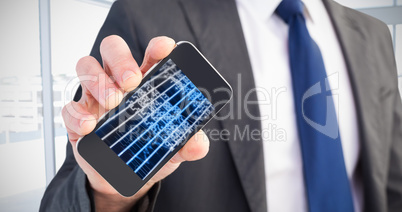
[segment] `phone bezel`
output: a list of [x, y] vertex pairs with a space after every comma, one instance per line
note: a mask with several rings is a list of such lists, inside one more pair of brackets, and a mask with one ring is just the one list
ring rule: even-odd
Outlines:
[[[89, 134], [78, 140], [77, 147], [79, 154], [113, 187], [123, 196], [132, 196], [159, 171], [162, 166], [166, 164], [181, 148], [177, 148], [171, 153], [143, 180], [110, 149], [94, 132], [107, 120], [107, 116], [115, 110], [111, 110], [99, 119], [95, 129]], [[199, 130], [219, 112], [230, 100], [232, 96], [232, 88], [227, 82], [198, 50], [194, 45], [186, 41], [180, 41], [169, 55], [151, 68], [144, 77], [139, 87], [151, 77], [167, 60], [171, 59], [193, 83], [198, 88], [202, 88], [201, 91], [205, 96], [207, 91], [211, 97], [210, 102], [214, 105], [215, 109], [212, 115], [201, 124], [198, 129], [191, 133], [184, 143]], [[122, 102], [126, 101], [137, 89], [126, 94]], [[221, 92], [216, 92], [218, 87]], [[225, 95], [225, 90], [228, 92]]]

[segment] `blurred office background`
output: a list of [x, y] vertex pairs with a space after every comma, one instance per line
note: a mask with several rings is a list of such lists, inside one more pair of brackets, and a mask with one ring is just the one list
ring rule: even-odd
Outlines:
[[[108, 12], [113, 0], [50, 0], [50, 6], [46, 7], [48, 0], [14, 0], [12, 1], [0, 1], [0, 27], [1, 31], [0, 48], [1, 67], [0, 78], [0, 211], [37, 211], [42, 196], [46, 186], [63, 163], [67, 139], [61, 115], [61, 109], [63, 105], [71, 100], [79, 82], [75, 77], [75, 65], [80, 57], [88, 55], [97, 34]], [[399, 87], [402, 91], [402, 0], [336, 0], [340, 3], [377, 17], [388, 24], [393, 40], [398, 65]]]

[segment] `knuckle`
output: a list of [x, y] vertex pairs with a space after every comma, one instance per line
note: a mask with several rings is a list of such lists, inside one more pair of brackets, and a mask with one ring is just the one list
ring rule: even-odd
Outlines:
[[66, 125], [68, 125], [66, 126], [70, 125], [72, 115], [71, 114], [71, 110], [69, 109], [71, 106], [71, 102], [69, 103], [62, 108], [62, 114], [63, 120], [65, 124]]
[[92, 94], [95, 89], [99, 89], [99, 80], [95, 77], [91, 76], [93, 77], [91, 77], [81, 80], [82, 83], [86, 84], [86, 86]]
[[80, 78], [79, 79], [81, 84], [89, 93], [93, 94], [94, 90], [95, 92], [97, 88], [98, 90], [99, 84], [100, 86], [99, 80], [97, 76], [89, 75], [82, 75], [78, 77]]
[[66, 109], [67, 106], [67, 105], [63, 107], [61, 113], [64, 120], [65, 120], [67, 115], [68, 115], [67, 112], [67, 107]]
[[67, 122], [73, 122], [75, 120], [81, 119], [80, 118], [82, 114], [81, 113], [82, 109], [79, 107], [79, 103], [73, 102], [71, 102], [65, 106], [62, 110], [62, 112], [63, 110], [65, 115], [64, 115], [66, 123]]

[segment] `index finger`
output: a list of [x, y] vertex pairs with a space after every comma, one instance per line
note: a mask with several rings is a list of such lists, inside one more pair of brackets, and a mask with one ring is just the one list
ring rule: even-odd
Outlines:
[[140, 83], [142, 79], [142, 74], [138, 66], [131, 53], [130, 49], [125, 41], [120, 37], [116, 35], [112, 35], [103, 39], [100, 47], [100, 51], [104, 65], [105, 71], [114, 78], [117, 83], [122, 89], [126, 91], [130, 91], [137, 87]]
[[146, 73], [153, 65], [169, 55], [176, 45], [174, 40], [171, 38], [164, 36], [159, 36], [161, 37], [156, 37], [152, 39], [149, 43], [145, 53], [144, 59], [140, 69], [142, 73]]

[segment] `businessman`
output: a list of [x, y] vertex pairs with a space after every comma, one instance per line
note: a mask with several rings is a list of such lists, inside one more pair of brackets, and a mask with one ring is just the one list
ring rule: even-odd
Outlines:
[[[77, 74], [80, 78], [82, 87], [78, 92], [74, 101], [64, 107], [63, 114], [69, 138], [66, 161], [45, 192], [40, 211], [282, 211], [402, 211], [402, 105], [397, 86], [396, 68], [391, 40], [387, 26], [378, 20], [342, 6], [330, 0], [268, 0], [149, 0], [145, 1], [119, 0], [114, 3], [96, 40], [90, 56], [82, 58], [77, 65]], [[126, 198], [121, 196], [80, 157], [75, 146], [77, 139], [91, 131], [98, 117], [121, 101], [123, 92], [133, 90], [140, 82], [143, 74], [154, 64], [172, 51], [175, 41], [186, 40], [193, 42], [233, 87], [234, 97], [228, 106], [200, 132], [193, 137], [136, 195]], [[101, 75], [108, 83], [97, 83]], [[84, 80], [84, 76], [97, 76], [92, 80]]]

